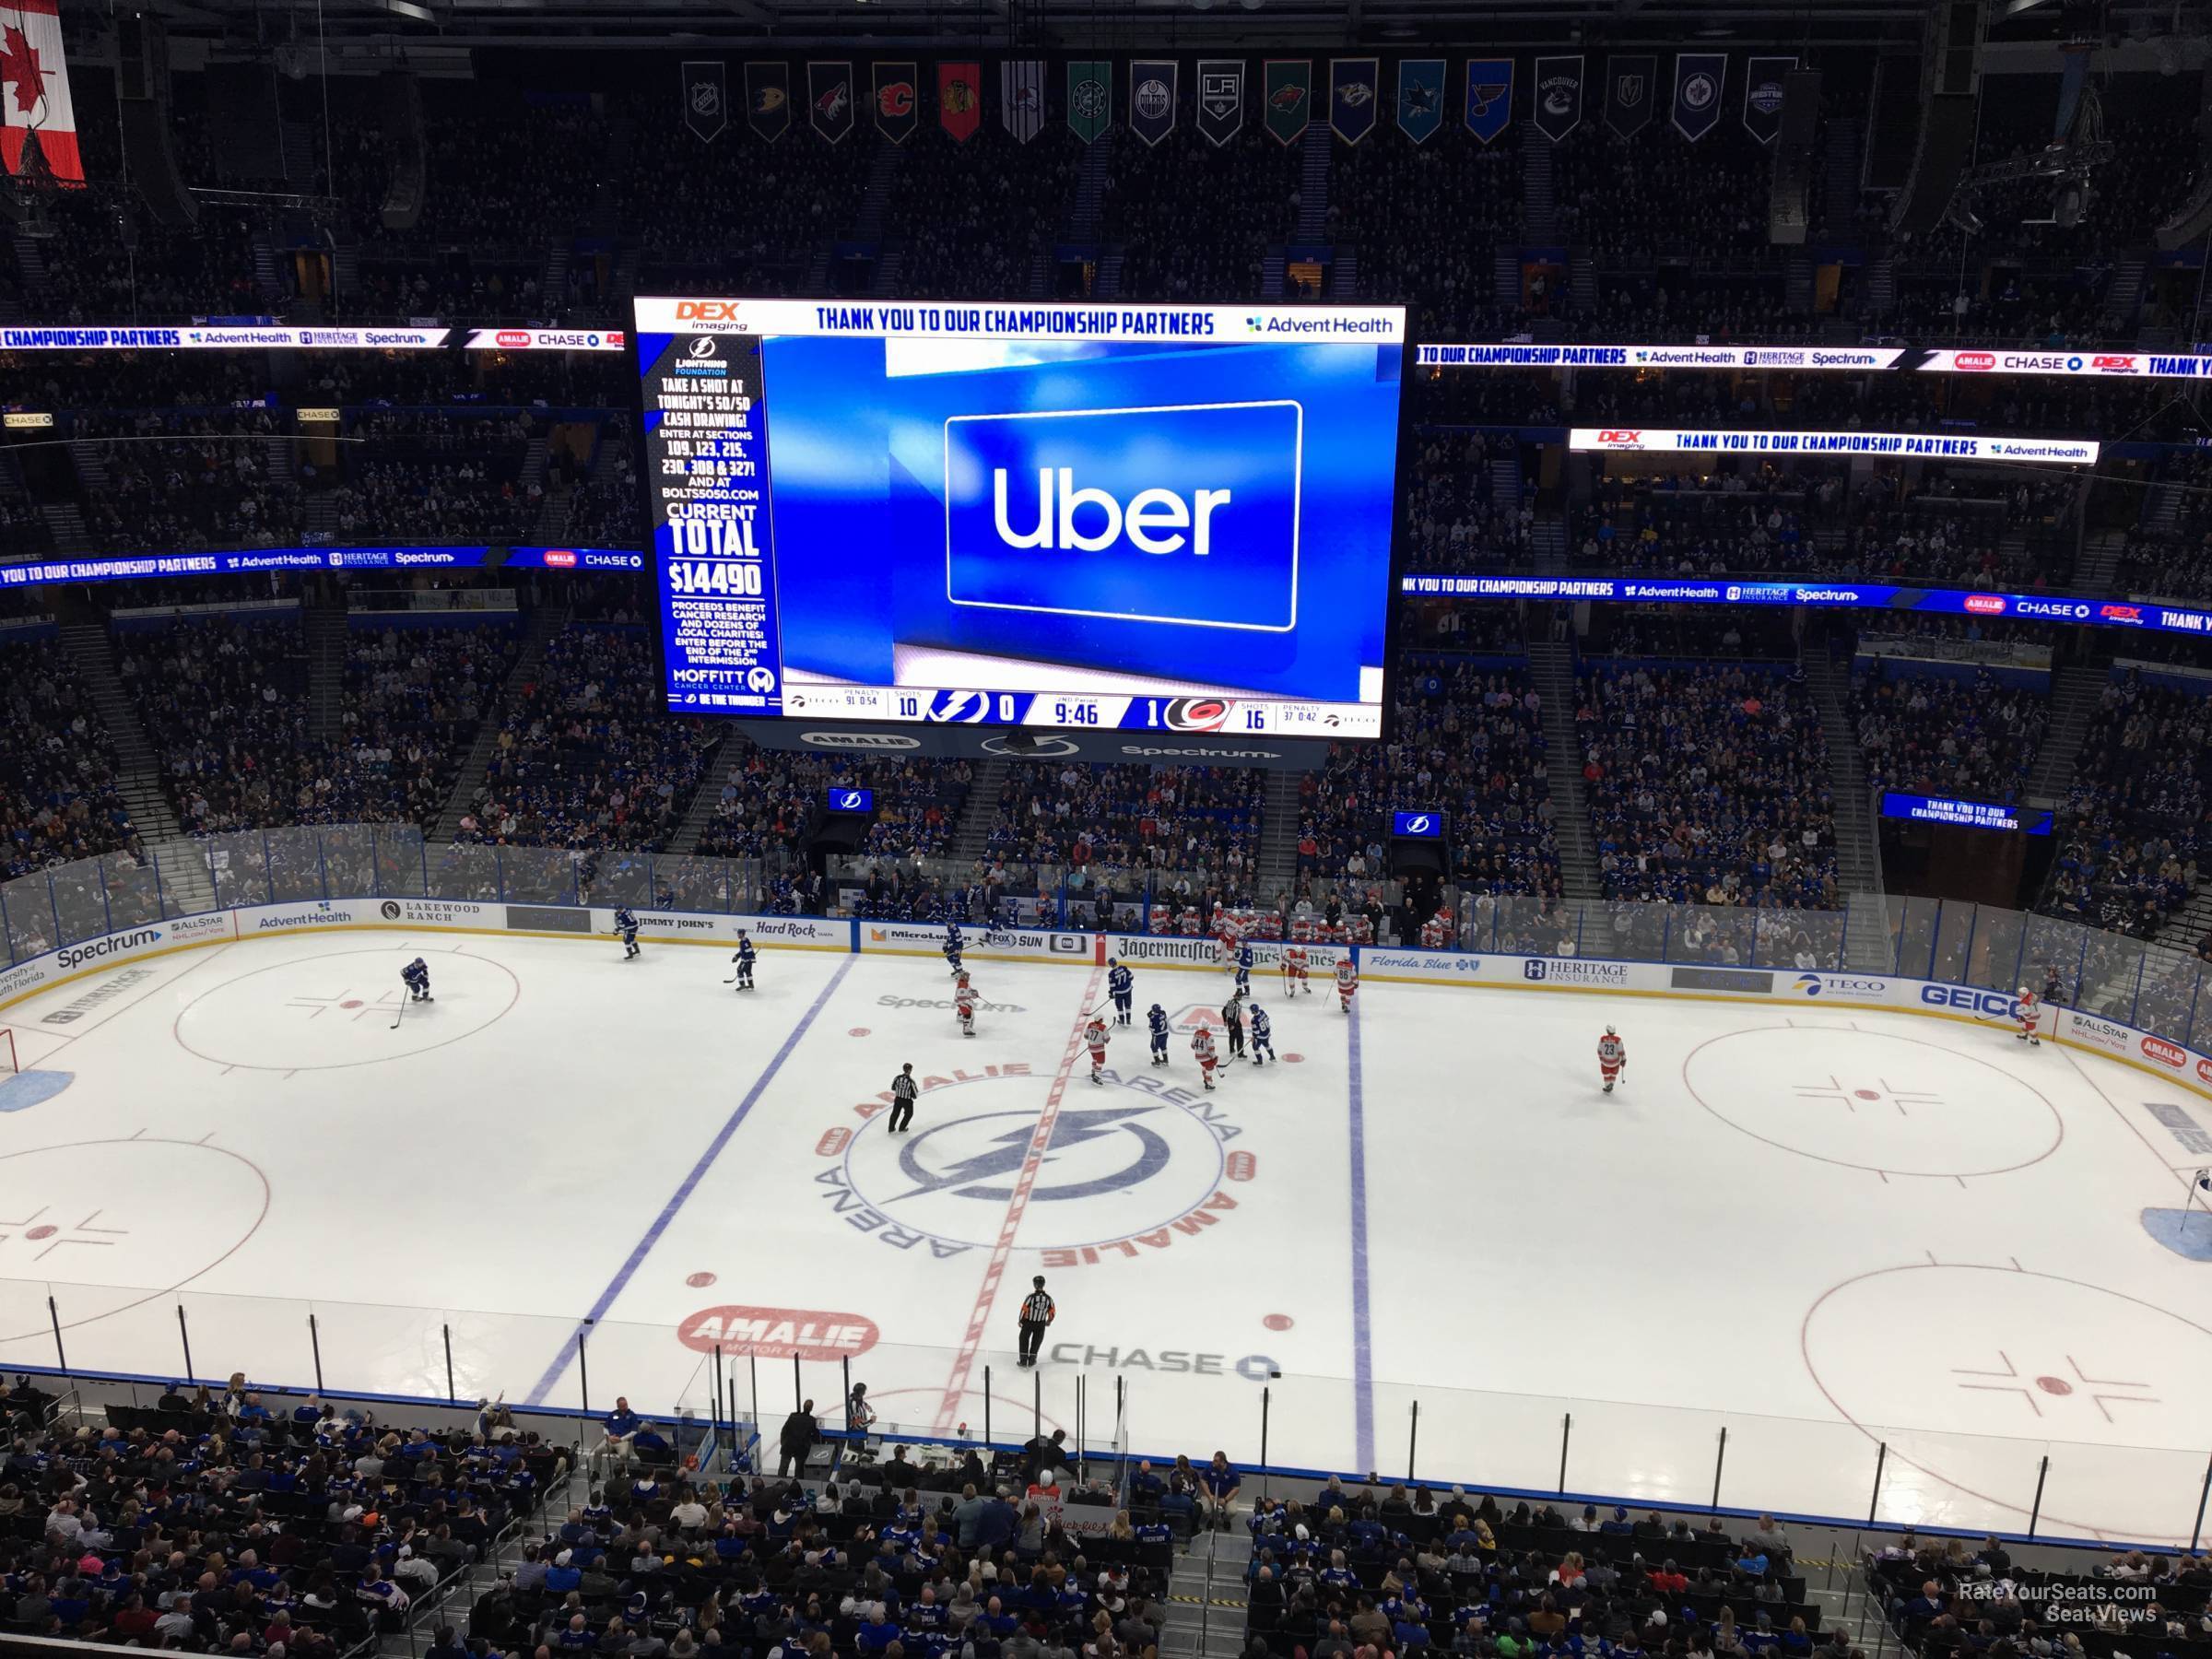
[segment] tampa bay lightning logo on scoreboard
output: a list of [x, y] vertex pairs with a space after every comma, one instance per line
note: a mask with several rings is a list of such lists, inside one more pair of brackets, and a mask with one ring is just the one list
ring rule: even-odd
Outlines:
[[926, 720], [938, 724], [982, 724], [989, 717], [990, 697], [982, 691], [939, 690], [932, 695], [925, 711]]

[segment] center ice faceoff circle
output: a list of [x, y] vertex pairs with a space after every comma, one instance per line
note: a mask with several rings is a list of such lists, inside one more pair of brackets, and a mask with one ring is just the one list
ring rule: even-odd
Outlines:
[[[476, 954], [396, 946], [339, 949], [252, 969], [203, 990], [185, 1004], [174, 1021], [175, 1039], [187, 1052], [218, 1065], [281, 1072], [331, 1069], [399, 1059], [436, 1049], [482, 1030], [509, 1011], [520, 997], [520, 981], [505, 965]], [[430, 970], [432, 1002], [408, 1004], [399, 976], [403, 966], [421, 955]]]

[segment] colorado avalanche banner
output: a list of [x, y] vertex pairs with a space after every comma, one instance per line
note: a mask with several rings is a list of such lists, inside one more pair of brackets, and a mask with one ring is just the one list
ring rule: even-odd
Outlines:
[[1609, 57], [1606, 69], [1607, 101], [1605, 121], [1607, 129], [1622, 139], [1631, 138], [1650, 123], [1653, 112], [1657, 58], [1653, 54]]
[[1106, 129], [1111, 120], [1112, 69], [1110, 60], [1078, 60], [1067, 65], [1067, 122], [1078, 138], [1087, 145], [1096, 140]]
[[1265, 60], [1265, 121], [1268, 133], [1286, 147], [1299, 139], [1310, 124], [1311, 60]]
[[0, 11], [0, 156], [9, 175], [50, 178], [64, 186], [81, 187], [85, 184], [58, 13], [58, 0], [10, 0]]
[[1198, 80], [1197, 124], [1200, 133], [1216, 147], [1227, 145], [1241, 132], [1245, 73], [1245, 61], [1241, 60], [1200, 60], [1197, 65]]
[[1514, 71], [1512, 59], [1468, 59], [1465, 65], [1465, 125], [1486, 145], [1496, 139], [1510, 123]]
[[980, 121], [980, 65], [974, 62], [941, 63], [938, 67], [938, 109], [941, 126], [956, 142], [964, 143], [978, 131]]
[[1720, 119], [1726, 60], [1725, 53], [1684, 53], [1677, 54], [1672, 118], [1673, 124], [1685, 138], [1694, 142], [1710, 133]]
[[1397, 96], [1397, 119], [1400, 128], [1416, 146], [1423, 143], [1438, 130], [1442, 123], [1445, 64], [1443, 59], [1401, 60], [1398, 71]]
[[1379, 82], [1379, 60], [1372, 58], [1331, 59], [1331, 93], [1330, 127], [1347, 145], [1356, 145], [1371, 132], [1376, 123]]
[[1799, 65], [1796, 56], [1753, 56], [1748, 60], [1742, 123], [1760, 145], [1771, 145], [1779, 135], [1783, 99], [1784, 76]]
[[748, 125], [755, 134], [771, 145], [789, 130], [791, 116], [789, 65], [783, 62], [757, 61], [745, 65]]
[[1583, 111], [1584, 59], [1580, 55], [1540, 57], [1535, 61], [1535, 122], [1538, 129], [1554, 143], [1560, 142], [1581, 124]]
[[852, 65], [850, 62], [809, 61], [807, 67], [810, 124], [818, 135], [831, 144], [839, 143], [851, 133], [854, 122]]
[[682, 63], [680, 77], [684, 99], [684, 120], [687, 129], [701, 142], [712, 143], [726, 127], [726, 65], [721, 61], [692, 60]]
[[1170, 60], [1134, 60], [1130, 65], [1129, 124], [1131, 131], [1149, 147], [1157, 146], [1173, 131], [1176, 116], [1179, 63]]
[[1026, 143], [1036, 137], [1043, 126], [1045, 64], [1037, 60], [1006, 61], [1000, 65], [1002, 123], [1018, 142]]
[[884, 136], [896, 145], [902, 143], [915, 132], [918, 123], [918, 65], [912, 62], [876, 63], [873, 66], [873, 85], [876, 124]]

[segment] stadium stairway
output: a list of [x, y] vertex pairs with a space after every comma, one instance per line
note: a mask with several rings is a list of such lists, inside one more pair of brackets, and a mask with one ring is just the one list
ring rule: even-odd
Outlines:
[[1821, 641], [1809, 641], [1801, 660], [1805, 677], [1824, 731], [1832, 799], [1839, 886], [1854, 908], [1863, 900], [1880, 900], [1882, 885], [1877, 828], [1871, 809], [1869, 780], [1848, 706], [1849, 667], [1833, 660]]
[[1583, 759], [1574, 728], [1574, 712], [1577, 705], [1573, 648], [1569, 642], [1532, 640], [1525, 646], [1531, 679], [1541, 699], [1547, 765], [1554, 798], [1555, 824], [1564, 896], [1570, 900], [1600, 898], [1602, 888], [1582, 769]]
[[81, 554], [89, 551], [89, 536], [80, 508], [73, 501], [38, 503], [38, 512], [47, 526], [55, 552], [62, 554]]
[[1357, 247], [1344, 242], [1334, 249], [1327, 282], [1327, 295], [1335, 300], [1351, 300], [1359, 298]]
[[2103, 297], [2102, 318], [2109, 333], [2120, 338], [2131, 338], [2140, 310], [2145, 287], [2146, 265], [2140, 254], [2121, 258], [2112, 270]]
[[[1522, 124], [1523, 195], [1525, 242], [1541, 246], [1557, 243], [1559, 234], [1554, 169], [1554, 144], [1539, 131], [1533, 121]], [[1512, 294], [1519, 296], [1518, 272]]]
[[1825, 123], [1822, 162], [1824, 194], [1821, 206], [1821, 227], [1829, 238], [1839, 238], [1851, 228], [1856, 215], [1862, 170], [1861, 124], [1855, 117], [1833, 117]]
[[2090, 721], [2108, 679], [2108, 669], [2103, 664], [2074, 665], [2059, 669], [2053, 677], [2051, 700], [2051, 717], [2027, 787], [2030, 802], [2051, 806], [2065, 794]]
[[530, 682], [542, 664], [547, 646], [568, 623], [567, 606], [549, 603], [539, 606], [533, 615], [518, 656], [497, 698], [492, 700], [470, 750], [458, 773], [429, 839], [441, 842], [453, 841], [458, 835], [462, 818], [469, 811], [484, 781], [496, 744], [506, 705]]
[[1094, 246], [1099, 239], [1103, 200], [1112, 176], [1115, 130], [1110, 124], [1085, 149], [1079, 163], [1077, 182], [1064, 224], [1064, 241], [1085, 247]]
[[302, 618], [308, 659], [309, 732], [319, 740], [335, 742], [341, 735], [343, 721], [344, 677], [347, 656], [347, 613], [343, 592], [332, 601], [307, 604]]
[[711, 727], [713, 746], [702, 768], [700, 780], [683, 819], [667, 840], [667, 852], [687, 855], [695, 853], [719, 803], [723, 786], [745, 751], [746, 743], [734, 721], [722, 721]]
[[11, 240], [26, 300], [43, 300], [47, 288], [47, 269], [41, 240], [19, 229], [13, 232]]
[[[850, 240], [865, 242], [879, 241], [888, 206], [898, 187], [906, 152], [904, 145], [882, 142], [870, 159], [868, 175], [858, 203]], [[896, 294], [896, 288], [885, 290], [879, 283], [876, 292]]]
[[2123, 531], [2102, 530], [2086, 536], [2077, 559], [2073, 587], [2078, 593], [2110, 595], [2114, 590], [2118, 561], [2124, 547], [2125, 538]]
[[1266, 773], [1262, 839], [1256, 864], [1258, 896], [1264, 900], [1294, 891], [1297, 878], [1297, 842], [1301, 818], [1299, 781], [1305, 774], [1278, 769]]
[[1296, 240], [1302, 243], [1317, 242], [1325, 238], [1330, 194], [1330, 183], [1333, 135], [1325, 123], [1317, 121], [1308, 126], [1304, 138]]
[[955, 829], [951, 854], [956, 863], [966, 864], [984, 855], [990, 833], [996, 822], [1000, 792], [1007, 778], [1009, 763], [1003, 759], [989, 759], [978, 765]]
[[1167, 1616], [1160, 1632], [1159, 1659], [1238, 1659], [1244, 1650], [1247, 1618], [1247, 1597], [1244, 1578], [1253, 1554], [1250, 1534], [1241, 1524], [1230, 1533], [1203, 1532], [1174, 1558], [1167, 1596]]
[[2158, 943], [2182, 950], [2194, 952], [2200, 941], [2212, 935], [2212, 881], [2200, 885], [2168, 919], [2155, 936]]

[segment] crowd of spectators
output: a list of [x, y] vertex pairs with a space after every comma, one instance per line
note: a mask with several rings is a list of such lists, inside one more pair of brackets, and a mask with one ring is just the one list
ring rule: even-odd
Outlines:
[[482, 721], [512, 667], [519, 647], [512, 626], [493, 625], [355, 631], [348, 639], [339, 744], [347, 763], [347, 785], [342, 799], [325, 800], [313, 821], [407, 821], [428, 828], [436, 822]]
[[1963, 679], [1911, 673], [1877, 659], [1853, 676], [1849, 706], [1872, 787], [1991, 802], [2015, 802], [2025, 785], [2047, 724], [2048, 712], [2041, 697], [2022, 685], [2006, 682], [1989, 669], [1978, 669]]
[[307, 732], [305, 653], [298, 612], [281, 612], [249, 619], [183, 620], [156, 632], [118, 634], [114, 650], [120, 681], [136, 707], [180, 821], [188, 833], [201, 834], [321, 820], [321, 804], [342, 790], [328, 750]]
[[2199, 850], [2209, 829], [2206, 773], [2212, 752], [2212, 684], [2186, 688], [2148, 683], [2132, 673], [2107, 685], [2087, 729], [2060, 815], [2061, 841], [2041, 909], [2107, 930], [2151, 936], [2196, 887]]
[[305, 507], [299, 488], [272, 466], [273, 451], [279, 442], [276, 416], [263, 409], [199, 417], [149, 410], [76, 418], [71, 434], [87, 441], [79, 462], [80, 477], [92, 468], [83, 505], [85, 522], [95, 545], [107, 548], [151, 547], [167, 550], [298, 542], [305, 526]]
[[92, 711], [92, 700], [63, 646], [53, 639], [14, 638], [0, 631], [0, 879], [12, 878], [55, 865], [124, 849], [135, 842], [135, 829], [114, 786], [114, 759], [107, 734]]
[[1036, 266], [1052, 244], [1077, 165], [1066, 140], [1058, 133], [1022, 147], [996, 123], [984, 124], [965, 143], [957, 143], [932, 120], [903, 145], [896, 189], [887, 205], [884, 235], [898, 247], [897, 292], [918, 299], [1001, 299], [1030, 295]]
[[1157, 872], [1190, 874], [1243, 887], [1256, 871], [1265, 794], [1264, 774], [1249, 769], [1199, 767], [1088, 766], [1073, 763], [1014, 762], [1002, 784], [987, 844], [991, 853], [1012, 862], [1065, 865], [1094, 880], [1118, 882]]

